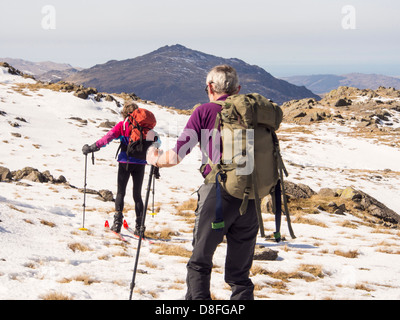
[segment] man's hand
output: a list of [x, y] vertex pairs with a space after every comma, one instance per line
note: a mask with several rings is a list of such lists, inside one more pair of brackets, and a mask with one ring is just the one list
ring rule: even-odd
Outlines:
[[157, 167], [157, 162], [162, 154], [163, 154], [163, 150], [161, 150], [153, 146], [150, 146], [147, 152], [146, 159], [147, 163], [156, 167]]

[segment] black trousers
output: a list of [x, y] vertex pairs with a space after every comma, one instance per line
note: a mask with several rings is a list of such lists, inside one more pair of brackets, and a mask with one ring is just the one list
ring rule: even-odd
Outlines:
[[231, 287], [232, 291], [231, 300], [250, 300], [254, 299], [254, 286], [252, 282], [249, 278], [249, 272], [252, 265], [258, 229], [258, 221], [254, 201], [249, 201], [247, 212], [241, 216], [239, 210], [242, 200], [232, 197], [222, 189], [223, 211], [225, 226], [224, 231], [217, 231], [212, 229], [212, 223], [216, 218], [216, 189], [215, 184], [210, 184], [206, 185], [202, 185], [198, 192], [199, 198], [193, 237], [193, 253], [187, 265], [187, 289], [186, 299], [191, 300], [204, 300], [211, 299], [210, 290], [211, 271], [213, 265], [212, 261], [214, 253], [218, 245], [222, 242], [225, 234], [227, 241], [227, 249], [225, 265], [225, 280]]
[[143, 181], [145, 170], [146, 165], [137, 164], [133, 164], [119, 163], [118, 171], [117, 186], [117, 194], [115, 202], [115, 208], [116, 212], [122, 212], [124, 208], [124, 200], [126, 192], [126, 188], [130, 177], [132, 177], [133, 183], [133, 199], [135, 203], [136, 224], [140, 224], [141, 218], [143, 211], [143, 202], [141, 194]]

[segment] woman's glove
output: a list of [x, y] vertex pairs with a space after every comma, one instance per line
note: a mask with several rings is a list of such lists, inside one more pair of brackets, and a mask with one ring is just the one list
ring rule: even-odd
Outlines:
[[90, 146], [87, 144], [84, 145], [82, 149], [83, 154], [86, 155], [90, 153], [99, 151], [101, 149], [97, 147], [96, 143], [95, 143]]

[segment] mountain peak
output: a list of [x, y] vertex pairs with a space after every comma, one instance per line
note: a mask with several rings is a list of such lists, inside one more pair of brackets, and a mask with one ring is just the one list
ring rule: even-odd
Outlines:
[[180, 50], [178, 51], [185, 50], [192, 50], [180, 44], [176, 44], [174, 45], [167, 45], [161, 48], [166, 48], [170, 50]]
[[168, 45], [161, 47], [150, 53], [150, 54], [153, 53], [176, 52], [192, 51], [194, 51], [184, 46], [179, 44], [174, 44], [176, 45]]
[[293, 99], [312, 98], [319, 98], [306, 88], [297, 86], [275, 78], [263, 69], [257, 66], [252, 66], [239, 59], [227, 59], [190, 49], [180, 44], [163, 46], [154, 51], [139, 57], [122, 61], [113, 61], [112, 66], [105, 64], [96, 66], [78, 73], [66, 80], [87, 86], [94, 87], [101, 91], [113, 93], [132, 92], [144, 99], [155, 101], [159, 104], [184, 109], [191, 109], [195, 104], [209, 102], [202, 88], [203, 84], [210, 69], [217, 65], [228, 64], [233, 66], [238, 72], [242, 88], [242, 93], [257, 92], [278, 103], [282, 103]]
[[185, 57], [197, 58], [202, 59], [205, 57], [212, 56], [205, 53], [191, 49], [179, 44], [174, 44], [176, 45], [167, 45], [156, 50], [148, 54], [149, 55], [161, 55], [172, 58]]

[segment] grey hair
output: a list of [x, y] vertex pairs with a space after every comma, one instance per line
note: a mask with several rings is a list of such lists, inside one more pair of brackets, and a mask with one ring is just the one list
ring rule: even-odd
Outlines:
[[219, 94], [225, 93], [230, 95], [235, 94], [239, 86], [239, 78], [235, 69], [228, 65], [218, 65], [211, 69], [207, 76], [207, 85], [211, 83], [214, 84], [214, 91]]

